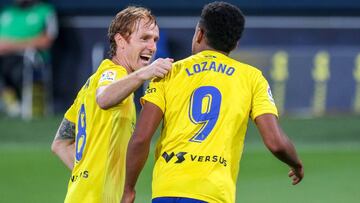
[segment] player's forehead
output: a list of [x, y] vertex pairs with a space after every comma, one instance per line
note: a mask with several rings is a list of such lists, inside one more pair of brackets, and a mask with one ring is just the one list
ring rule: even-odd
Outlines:
[[154, 37], [158, 37], [159, 35], [159, 28], [155, 21], [151, 21], [147, 18], [143, 18], [137, 21], [134, 32], [131, 34], [134, 35], [140, 36], [145, 35], [150, 35]]

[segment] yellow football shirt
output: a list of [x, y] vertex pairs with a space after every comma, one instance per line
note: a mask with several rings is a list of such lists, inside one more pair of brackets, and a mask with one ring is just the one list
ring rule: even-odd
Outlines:
[[157, 144], [155, 155], [156, 160], [153, 173], [153, 198], [168, 196], [193, 198], [209, 202], [228, 203], [234, 203], [237, 177], [249, 116], [253, 119], [260, 115], [268, 113], [277, 115], [277, 110], [273, 101], [268, 83], [259, 70], [246, 64], [241, 63], [222, 54], [214, 51], [204, 51], [175, 63], [170, 73], [163, 79], [155, 79], [150, 83], [145, 95], [142, 99], [157, 105], [164, 113], [162, 132]]
[[69, 181], [67, 195], [65, 201], [67, 203], [78, 203], [82, 202], [91, 203], [116, 203], [120, 202], [123, 190], [125, 175], [125, 169], [127, 145], [130, 137], [133, 131], [136, 119], [136, 113], [132, 95], [119, 104], [107, 110], [101, 109], [96, 102], [96, 91], [98, 87], [107, 85], [127, 75], [127, 71], [123, 67], [116, 65], [110, 60], [104, 60], [101, 64], [98, 69], [87, 81], [78, 94], [74, 102], [70, 108], [65, 114], [65, 118], [76, 124], [76, 145], [75, 163], [72, 175]]

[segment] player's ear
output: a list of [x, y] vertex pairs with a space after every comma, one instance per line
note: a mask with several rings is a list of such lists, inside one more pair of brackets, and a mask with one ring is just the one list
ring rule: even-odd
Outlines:
[[124, 49], [126, 43], [126, 39], [119, 33], [117, 33], [117, 35], [116, 33], [114, 37], [117, 47], [117, 48], [122, 49]]
[[197, 29], [198, 29], [196, 33], [196, 38], [195, 38], [197, 43], [199, 43], [204, 39], [205, 35], [204, 30], [202, 28], [198, 27]]

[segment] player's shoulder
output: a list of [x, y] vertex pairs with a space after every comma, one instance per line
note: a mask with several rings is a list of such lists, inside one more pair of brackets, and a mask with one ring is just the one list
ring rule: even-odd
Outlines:
[[177, 61], [174, 64], [173, 62], [173, 66], [172, 70], [176, 72], [178, 70], [184, 67], [192, 66], [193, 64], [198, 62], [198, 61], [202, 59], [199, 56], [199, 54], [195, 54], [191, 55], [187, 57]]
[[193, 60], [194, 56], [195, 55], [190, 55], [192, 56], [189, 56], [180, 60], [177, 61], [173, 63], [173, 67], [178, 67], [183, 66], [188, 63], [189, 63]]
[[91, 76], [93, 86], [96, 90], [99, 86], [109, 85], [111, 83], [115, 82], [115, 81], [128, 75], [127, 71], [123, 66], [115, 64], [112, 60], [108, 59], [104, 59], [99, 66], [95, 73]]
[[104, 59], [99, 66], [96, 72], [98, 74], [103, 74], [107, 72], [111, 74], [121, 73], [122, 74], [127, 74], [127, 72], [125, 68], [121, 66], [116, 64], [112, 61], [109, 59]]
[[237, 67], [236, 68], [241, 70], [242, 72], [246, 72], [254, 74], [262, 74], [262, 71], [258, 68], [252, 65], [242, 62], [230, 57], [229, 58], [228, 56], [229, 62], [230, 60], [233, 65], [233, 67]]
[[176, 77], [181, 71], [183, 69], [188, 66], [191, 61], [192, 56], [190, 56], [188, 57], [177, 61], [172, 64], [172, 68], [170, 72], [168, 73], [164, 79], [166, 80], [170, 78]]

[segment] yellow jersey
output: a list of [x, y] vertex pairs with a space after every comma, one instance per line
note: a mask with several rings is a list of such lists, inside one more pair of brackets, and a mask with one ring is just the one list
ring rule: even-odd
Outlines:
[[142, 102], [147, 101], [156, 105], [164, 112], [162, 132], [156, 147], [152, 186], [153, 192], [152, 197], [184, 197], [197, 199], [213, 203], [234, 203], [235, 199], [237, 178], [249, 116], [253, 119], [260, 115], [268, 113], [278, 116], [268, 83], [259, 70], [246, 64], [241, 63], [221, 53], [207, 50], [174, 63], [171, 71], [164, 79], [155, 79], [150, 83]]
[[106, 59], [101, 64], [98, 69], [87, 81], [78, 94], [74, 102], [65, 114], [65, 118], [74, 123], [76, 127], [76, 139], [75, 146], [76, 150], [74, 167], [72, 171], [72, 175], [69, 181], [65, 203], [116, 203], [120, 202], [122, 195], [125, 177], [126, 152], [129, 139], [133, 132], [136, 119], [136, 113], [133, 98], [133, 94], [117, 105], [107, 110], [101, 109], [96, 102], [96, 91], [98, 87], [107, 85], [127, 75], [126, 69], [120, 66], [116, 65], [110, 60]]

